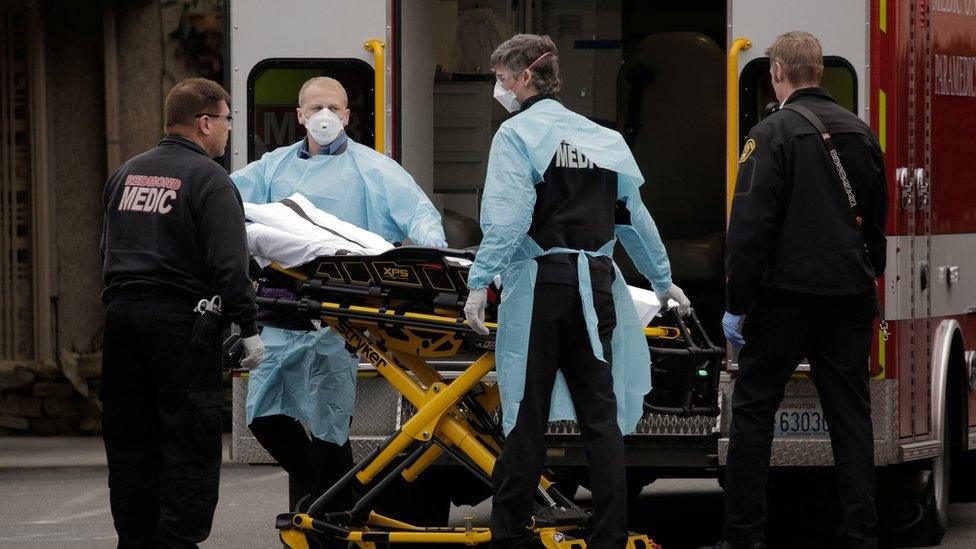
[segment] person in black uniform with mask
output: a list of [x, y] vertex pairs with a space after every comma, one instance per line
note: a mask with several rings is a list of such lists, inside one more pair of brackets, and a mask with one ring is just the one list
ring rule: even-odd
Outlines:
[[[102, 297], [107, 306], [104, 334], [102, 374], [103, 430], [109, 469], [110, 504], [120, 548], [192, 548], [209, 536], [218, 495], [221, 454], [221, 409], [220, 332], [230, 321], [239, 325], [245, 348], [244, 368], [258, 365], [265, 351], [257, 330], [254, 291], [248, 276], [248, 258], [242, 201], [226, 171], [212, 159], [223, 155], [231, 125], [228, 94], [217, 82], [193, 77], [176, 84], [165, 101], [166, 137], [154, 148], [127, 161], [108, 181], [104, 190], [104, 222], [101, 248], [105, 285]], [[222, 304], [222, 316], [204, 315], [194, 311], [208, 308]]]
[[874, 457], [868, 365], [873, 322], [878, 312], [876, 278], [885, 272], [886, 175], [879, 143], [867, 124], [839, 105], [820, 84], [824, 61], [819, 41], [809, 33], [796, 31], [781, 35], [767, 51], [773, 86], [781, 108], [755, 126], [747, 139], [740, 158], [726, 246], [727, 312], [722, 322], [729, 342], [742, 347], [732, 400], [732, 415], [725, 487], [725, 548], [765, 548], [763, 529], [766, 516], [765, 484], [769, 465], [774, 415], [783, 397], [787, 381], [802, 358], [808, 358], [830, 430], [840, 496], [841, 520], [837, 533], [837, 547], [875, 548]]

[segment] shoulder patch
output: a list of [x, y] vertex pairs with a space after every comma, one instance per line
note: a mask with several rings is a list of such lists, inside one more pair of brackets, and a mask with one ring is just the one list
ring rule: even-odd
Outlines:
[[749, 138], [746, 142], [743, 147], [738, 163], [744, 162], [751, 154], [755, 150], [756, 144], [753, 138]]

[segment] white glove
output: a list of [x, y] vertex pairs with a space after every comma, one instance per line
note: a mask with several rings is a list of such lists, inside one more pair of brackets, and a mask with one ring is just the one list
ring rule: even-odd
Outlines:
[[241, 362], [241, 367], [247, 370], [251, 370], [260, 365], [264, 358], [265, 354], [265, 347], [259, 334], [254, 335], [241, 339], [244, 347], [244, 357]]
[[490, 330], [484, 325], [485, 315], [485, 311], [487, 300], [487, 288], [483, 288], [470, 291], [464, 306], [464, 312], [468, 325], [477, 333], [483, 335], [488, 335]]
[[679, 315], [684, 316], [688, 316], [691, 311], [691, 303], [679, 286], [672, 284], [666, 291], [662, 292], [654, 291], [664, 310], [671, 308], [667, 300], [672, 299], [678, 303], [677, 307]]

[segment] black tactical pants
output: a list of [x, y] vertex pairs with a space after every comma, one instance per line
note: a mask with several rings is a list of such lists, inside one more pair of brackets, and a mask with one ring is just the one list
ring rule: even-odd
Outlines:
[[[352, 447], [348, 439], [342, 446], [309, 436], [300, 422], [289, 416], [277, 414], [255, 418], [248, 426], [259, 442], [297, 484], [302, 494], [297, 496], [298, 502], [304, 501], [296, 510], [306, 512], [310, 505], [353, 467]], [[321, 511], [347, 511], [354, 504], [351, 488], [347, 487], [328, 502]], [[320, 545], [328, 549], [345, 549], [348, 543], [323, 536], [317, 540]]]
[[109, 470], [110, 503], [120, 548], [194, 548], [209, 536], [217, 500], [221, 457], [221, 376], [218, 344], [208, 351], [191, 347], [189, 341], [196, 314], [191, 312], [195, 304], [150, 296], [119, 296], [108, 304], [104, 334], [102, 383], [103, 431]]
[[767, 512], [765, 490], [770, 458], [774, 416], [783, 398], [786, 384], [799, 362], [807, 357], [829, 427], [839, 491], [841, 521], [837, 533], [837, 547], [873, 548], [877, 546], [876, 531], [877, 519], [874, 502], [874, 457], [868, 365], [873, 320], [877, 313], [877, 298], [873, 292], [854, 296], [836, 297], [804, 295], [781, 291], [764, 290], [744, 321], [743, 333], [746, 343], [739, 356], [739, 371], [732, 397], [732, 415], [725, 487], [726, 541], [744, 546], [764, 539], [763, 527]]
[[533, 503], [546, 455], [544, 434], [547, 427], [552, 391], [557, 371], [562, 371], [572, 397], [587, 457], [593, 495], [594, 513], [592, 528], [587, 540], [588, 547], [612, 549], [625, 547], [627, 536], [626, 479], [623, 438], [617, 423], [617, 409], [610, 366], [612, 333], [616, 324], [613, 298], [609, 293], [594, 291], [594, 299], [606, 363], [600, 362], [593, 355], [583, 316], [579, 289], [576, 285], [536, 283], [530, 332], [524, 392], [515, 426], [506, 438], [503, 451], [495, 465], [492, 477], [494, 489], [491, 518], [492, 548], [526, 547], [532, 533], [526, 527], [533, 512]]
[[[300, 421], [288, 416], [279, 414], [254, 418], [249, 427], [259, 442], [293, 479], [297, 481], [302, 490], [316, 498], [333, 485], [354, 466], [351, 447], [348, 439], [343, 446], [308, 436]], [[324, 507], [326, 511], [347, 510], [352, 503], [348, 489]]]

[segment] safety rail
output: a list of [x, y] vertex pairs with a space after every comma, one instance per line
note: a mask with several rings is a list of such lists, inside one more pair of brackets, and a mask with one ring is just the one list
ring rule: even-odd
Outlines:
[[374, 93], [375, 141], [374, 148], [381, 153], [385, 153], [385, 123], [386, 119], [385, 110], [386, 75], [385, 52], [385, 43], [377, 39], [370, 39], [364, 45], [364, 49], [373, 53], [374, 59]]
[[734, 194], [737, 172], [737, 163], [739, 155], [738, 144], [739, 97], [738, 96], [739, 80], [738, 61], [740, 51], [752, 48], [752, 42], [745, 38], [738, 38], [733, 41], [728, 54], [727, 67], [727, 150], [728, 174], [727, 191], [727, 213], [731, 211], [732, 199]]

